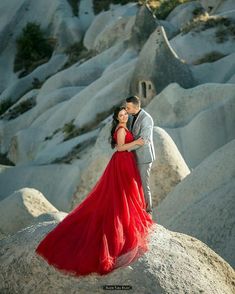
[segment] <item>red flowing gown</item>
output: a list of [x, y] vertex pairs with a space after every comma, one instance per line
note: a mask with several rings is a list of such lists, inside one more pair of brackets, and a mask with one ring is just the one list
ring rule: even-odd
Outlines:
[[[35, 252], [46, 260], [51, 265], [63, 272], [77, 276], [86, 275], [93, 273], [104, 275], [119, 267], [126, 266], [134, 261], [148, 250], [148, 237], [151, 229], [154, 222], [149, 214], [145, 211], [146, 207], [140, 175], [137, 166], [134, 152], [123, 151], [121, 152], [115, 151], [101, 177], [85, 199], [76, 207], [51, 231], [46, 235], [36, 248]], [[131, 143], [134, 139], [132, 133], [126, 129], [125, 143]], [[117, 141], [117, 129], [113, 136]]]

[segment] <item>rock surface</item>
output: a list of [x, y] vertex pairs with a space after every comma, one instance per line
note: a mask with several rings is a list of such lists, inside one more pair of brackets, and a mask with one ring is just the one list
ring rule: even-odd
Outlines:
[[76, 188], [77, 183], [79, 178], [80, 170], [77, 165], [59, 164], [50, 164], [52, 165], [27, 166], [11, 167], [5, 170], [1, 173], [0, 182], [1, 191], [0, 194], [0, 200], [5, 199], [15, 191], [25, 187], [33, 188], [38, 190], [44, 195], [46, 195], [48, 201], [59, 210], [67, 212], [70, 208], [72, 196]]
[[235, 168], [233, 158], [235, 158], [235, 140], [233, 140], [213, 153], [196, 168], [159, 204], [158, 211], [159, 223], [165, 226], [171, 230], [182, 232], [193, 236], [204, 242], [214, 250], [235, 268], [235, 262], [234, 250], [235, 244], [235, 233], [234, 226], [235, 218], [234, 214], [235, 206]]
[[3, 234], [11, 234], [15, 233], [19, 230], [33, 223], [35, 219], [42, 214], [47, 213], [54, 212], [54, 213], [59, 211], [44, 197], [44, 195], [35, 189], [23, 188], [15, 192], [0, 202], [0, 224], [1, 222], [0, 232]]
[[174, 142], [167, 132], [162, 129], [158, 127], [154, 127], [154, 131], [153, 133], [154, 139], [154, 143], [156, 155], [156, 159], [153, 163], [152, 170], [151, 168], [150, 185], [152, 194], [153, 206], [157, 206], [174, 188], [177, 184], [183, 180], [186, 176], [190, 174], [190, 171]]
[[98, 276], [94, 274], [80, 278], [64, 275], [55, 269], [49, 266], [46, 262], [36, 255], [34, 251], [37, 245], [46, 233], [53, 229], [57, 222], [44, 222], [27, 228], [8, 238], [5, 238], [0, 241], [0, 289], [1, 293], [14, 293], [18, 292], [29, 293], [62, 293], [66, 292], [73, 293], [106, 293], [107, 291], [102, 288], [106, 285], [123, 285], [131, 286], [134, 293], [170, 293], [174, 294], [183, 293], [200, 293], [231, 294], [234, 292], [235, 274], [231, 267], [220, 257], [208, 247], [198, 240], [186, 235], [166, 230], [163, 226], [157, 225], [151, 237], [150, 244], [150, 251], [130, 266], [118, 269], [109, 275], [103, 276]]
[[162, 128], [167, 131], [174, 141], [188, 166], [193, 169], [197, 165], [214, 151], [222, 146], [231, 140], [235, 138], [234, 128], [235, 129], [235, 84], [205, 84], [189, 89], [184, 89], [176, 84], [171, 84], [152, 100], [145, 109], [153, 116], [154, 124]]
[[[169, 43], [163, 27], [159, 26], [151, 35], [143, 47], [140, 53], [138, 61], [134, 72], [132, 81], [131, 86], [132, 93], [136, 94], [143, 98], [143, 105], [147, 104], [145, 100], [149, 100], [155, 95], [161, 92], [165, 87], [171, 83], [175, 82], [179, 84], [185, 88], [189, 88], [195, 85], [195, 83], [189, 66], [181, 61], [176, 54]], [[146, 82], [146, 89], [141, 91], [139, 90], [141, 82]], [[150, 81], [150, 90], [147, 84]]]

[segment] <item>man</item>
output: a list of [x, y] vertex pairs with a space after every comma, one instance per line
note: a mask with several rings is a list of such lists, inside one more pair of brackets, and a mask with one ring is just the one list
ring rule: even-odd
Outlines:
[[140, 137], [144, 139], [145, 144], [142, 146], [136, 146], [131, 149], [136, 153], [138, 167], [140, 172], [144, 193], [146, 204], [146, 210], [148, 213], [152, 213], [152, 200], [150, 188], [150, 172], [152, 165], [152, 163], [155, 158], [155, 153], [153, 141], [153, 127], [154, 125], [152, 117], [146, 111], [141, 108], [141, 104], [139, 96], [132, 96], [127, 98], [126, 99], [126, 110], [128, 114], [132, 115], [131, 125], [130, 129], [135, 138], [136, 139]]

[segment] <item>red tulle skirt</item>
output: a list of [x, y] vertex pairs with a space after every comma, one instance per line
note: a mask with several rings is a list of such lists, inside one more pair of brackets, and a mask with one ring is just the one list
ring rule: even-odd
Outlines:
[[114, 153], [103, 174], [95, 186], [84, 200], [72, 211], [50, 232], [45, 236], [36, 249], [36, 253], [43, 257], [49, 264], [66, 273], [78, 276], [93, 273], [97, 273], [101, 275], [109, 273], [116, 268], [128, 265], [148, 250], [148, 236], [154, 222], [149, 214], [145, 210], [146, 206], [139, 172], [136, 164], [135, 155], [131, 152], [124, 151]]

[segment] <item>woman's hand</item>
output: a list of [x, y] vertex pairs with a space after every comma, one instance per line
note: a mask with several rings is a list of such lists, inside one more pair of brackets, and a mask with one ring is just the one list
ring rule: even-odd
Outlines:
[[136, 145], [142, 146], [146, 143], [144, 141], [141, 137], [136, 140], [135, 141]]

